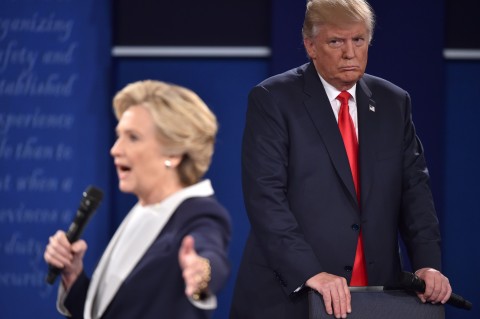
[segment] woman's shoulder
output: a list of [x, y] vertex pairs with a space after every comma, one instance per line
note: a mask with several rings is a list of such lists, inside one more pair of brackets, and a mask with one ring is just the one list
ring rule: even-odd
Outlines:
[[216, 213], [221, 214], [228, 214], [226, 208], [213, 196], [209, 196], [203, 197], [191, 197], [183, 201], [177, 208], [177, 212], [184, 211], [195, 213], [195, 212], [199, 213], [204, 212]]

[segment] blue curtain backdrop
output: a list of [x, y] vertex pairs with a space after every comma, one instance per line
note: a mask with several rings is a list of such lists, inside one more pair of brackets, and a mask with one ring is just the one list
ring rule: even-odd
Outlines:
[[469, 300], [473, 303], [472, 311], [468, 312], [450, 307], [447, 308], [447, 319], [469, 319], [480, 318], [480, 276], [478, 272], [480, 268], [480, 252], [477, 226], [480, 222], [480, 210], [478, 202], [480, 195], [480, 170], [479, 166], [480, 150], [480, 131], [478, 123], [480, 118], [480, 61], [451, 61], [446, 64], [447, 75], [446, 82], [448, 89], [445, 95], [445, 100], [447, 104], [445, 138], [445, 161], [446, 165], [445, 182], [443, 186], [445, 197], [445, 212], [443, 216], [444, 242], [444, 266], [455, 291]]
[[[264, 78], [306, 62], [301, 36], [305, 1], [276, 0], [271, 2], [270, 31], [272, 54], [271, 58], [120, 58], [110, 59], [112, 30], [110, 1], [38, 0], [0, 0], [0, 318], [5, 319], [36, 317], [60, 318], [55, 309], [56, 287], [43, 283], [47, 269], [42, 255], [49, 236], [59, 229], [66, 229], [73, 218], [83, 191], [90, 183], [101, 187], [107, 195], [83, 235], [89, 244], [86, 260], [87, 273], [91, 273], [109, 238], [134, 201], [134, 196], [119, 194], [109, 155], [115, 122], [111, 109], [111, 99], [114, 93], [128, 82], [151, 78], [177, 83], [195, 90], [217, 114], [220, 127], [213, 163], [209, 174], [219, 199], [232, 214], [233, 235], [230, 253], [233, 274], [219, 298], [220, 304], [214, 318], [227, 318], [236, 274], [249, 227], [243, 204], [240, 181], [240, 143], [249, 88]], [[442, 58], [444, 25], [444, 4], [435, 0], [392, 2], [370, 0], [378, 19], [367, 72], [386, 78], [408, 90], [412, 96], [414, 120], [425, 148], [432, 178], [432, 185], [442, 227], [445, 271], [456, 292], [475, 303], [471, 312], [447, 308], [447, 319], [478, 318], [480, 250], [473, 245], [478, 242], [475, 227], [480, 221], [480, 213], [475, 201], [480, 195], [476, 180], [480, 179], [478, 160], [480, 130], [477, 124], [480, 114], [478, 90], [480, 86], [478, 61], [447, 62]], [[228, 26], [220, 27], [229, 37]]]
[[56, 287], [45, 284], [46, 267], [42, 256], [49, 236], [59, 229], [67, 229], [75, 214], [83, 192], [89, 184], [96, 185], [106, 191], [104, 201], [84, 235], [91, 244], [86, 259], [87, 271], [93, 268], [109, 237], [109, 203], [111, 184], [109, 170], [110, 161], [109, 156], [111, 112], [109, 105], [110, 61], [110, 36], [109, 7], [102, 1], [1, 0], [0, 5], [0, 290], [0, 317], [6, 319], [39, 317], [44, 318], [57, 318], [55, 307]]

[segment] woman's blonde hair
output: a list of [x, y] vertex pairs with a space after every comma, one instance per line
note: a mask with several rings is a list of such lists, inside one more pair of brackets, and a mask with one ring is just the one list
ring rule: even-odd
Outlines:
[[199, 181], [209, 168], [214, 150], [215, 137], [218, 129], [216, 117], [198, 95], [186, 88], [165, 82], [150, 80], [131, 83], [116, 94], [113, 100], [113, 109], [118, 120], [129, 107], [141, 105], [149, 110], [157, 129], [159, 141], [164, 145], [166, 155], [181, 156], [182, 159], [177, 169], [182, 184], [189, 186]]

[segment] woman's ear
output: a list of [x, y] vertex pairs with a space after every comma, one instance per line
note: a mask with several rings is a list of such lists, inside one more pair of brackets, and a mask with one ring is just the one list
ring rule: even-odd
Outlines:
[[184, 156], [176, 155], [169, 155], [165, 161], [165, 167], [170, 168], [174, 168], [178, 167], [183, 157]]

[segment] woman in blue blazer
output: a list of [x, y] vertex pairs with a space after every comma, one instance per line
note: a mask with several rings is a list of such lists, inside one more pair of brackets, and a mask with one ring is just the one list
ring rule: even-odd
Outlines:
[[116, 95], [113, 102], [115, 113], [119, 122], [116, 129], [117, 139], [111, 150], [118, 176], [120, 190], [137, 196], [138, 202], [131, 210], [117, 230], [101, 258], [90, 280], [84, 272], [82, 260], [87, 248], [85, 241], [80, 240], [70, 244], [62, 230], [51, 237], [44, 254], [47, 263], [63, 270], [57, 303], [58, 310], [67, 317], [91, 319], [126, 318], [209, 318], [216, 307], [216, 294], [224, 284], [229, 274], [227, 251], [231, 229], [229, 215], [214, 197], [214, 192], [209, 180], [200, 180], [210, 165], [217, 128], [216, 117], [195, 93], [185, 88], [157, 81], [140, 81], [128, 85]]

